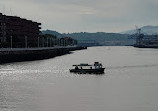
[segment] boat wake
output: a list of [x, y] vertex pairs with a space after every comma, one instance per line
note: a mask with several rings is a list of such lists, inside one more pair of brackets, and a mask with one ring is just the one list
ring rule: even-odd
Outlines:
[[128, 68], [126, 69], [131, 68], [139, 68], [152, 67], [157, 67], [158, 65], [158, 64], [152, 64], [150, 65], [138, 65], [124, 66], [110, 66], [105, 68], [108, 69], [125, 69]]

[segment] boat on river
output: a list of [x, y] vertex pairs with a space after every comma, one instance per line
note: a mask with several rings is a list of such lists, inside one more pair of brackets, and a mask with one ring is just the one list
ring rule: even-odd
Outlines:
[[70, 72], [77, 73], [86, 74], [87, 73], [92, 74], [90, 73], [95, 74], [103, 74], [104, 73], [104, 69], [106, 68], [103, 68], [101, 63], [97, 62], [96, 62], [92, 65], [90, 65], [86, 63], [82, 63], [77, 65], [72, 65], [76, 68], [70, 69]]

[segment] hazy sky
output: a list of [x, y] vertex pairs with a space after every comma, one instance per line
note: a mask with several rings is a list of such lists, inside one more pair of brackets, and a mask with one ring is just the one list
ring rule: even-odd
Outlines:
[[34, 21], [41, 22], [42, 24], [42, 29], [48, 29], [55, 30], [59, 32], [120, 32], [126, 30], [135, 28], [135, 24], [139, 27], [146, 25], [158, 25], [158, 0], [0, 0], [0, 10], [3, 14], [21, 16], [19, 17], [30, 19]]

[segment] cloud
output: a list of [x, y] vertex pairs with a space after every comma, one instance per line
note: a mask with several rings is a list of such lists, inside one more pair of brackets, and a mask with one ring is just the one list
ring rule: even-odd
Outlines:
[[31, 19], [42, 23], [42, 28], [45, 29], [53, 29], [62, 32], [69, 31], [67, 32], [82, 31], [111, 31], [109, 32], [128, 30], [125, 28], [133, 27], [136, 25], [158, 25], [157, 22], [158, 16], [157, 12], [158, 8], [158, 4], [157, 0], [102, 0], [13, 0], [1, 0], [0, 4], [0, 8], [1, 12], [2, 12], [9, 15], [15, 15], [19, 16], [23, 18]]

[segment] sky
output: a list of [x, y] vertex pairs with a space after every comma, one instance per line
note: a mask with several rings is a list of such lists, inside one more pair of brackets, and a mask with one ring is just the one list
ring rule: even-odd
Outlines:
[[146, 25], [150, 25], [157, 26], [158, 24], [158, 0], [0, 0], [0, 12], [6, 15], [19, 16], [22, 18], [24, 18], [42, 23], [41, 28], [42, 26], [42, 30], [48, 29], [57, 31], [61, 33], [84, 32], [120, 32], [135, 28], [135, 26], [141, 27]]

